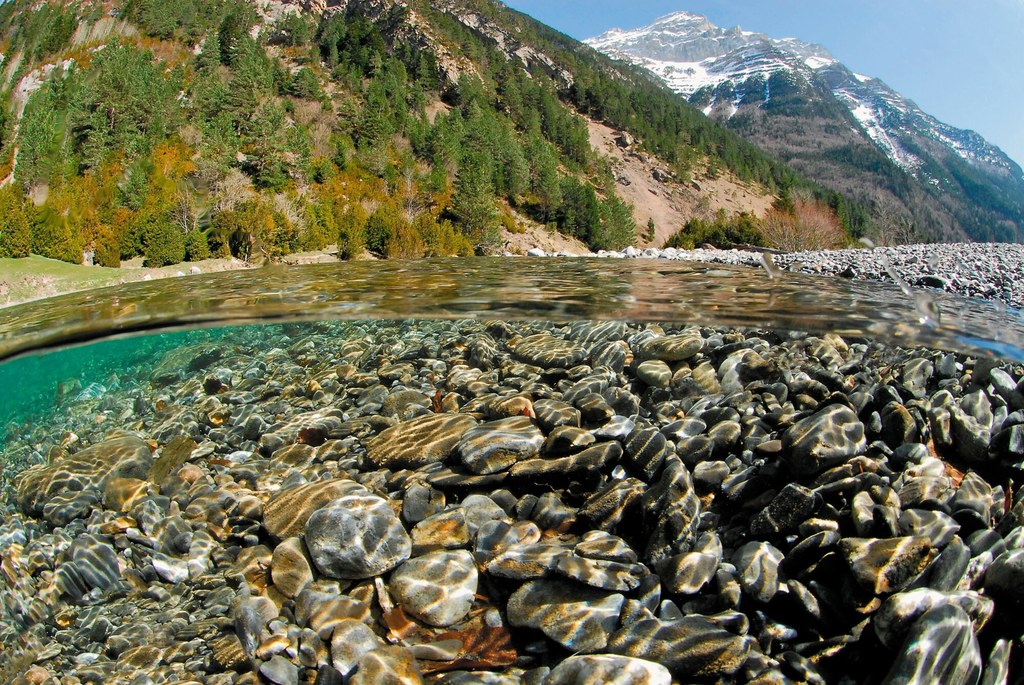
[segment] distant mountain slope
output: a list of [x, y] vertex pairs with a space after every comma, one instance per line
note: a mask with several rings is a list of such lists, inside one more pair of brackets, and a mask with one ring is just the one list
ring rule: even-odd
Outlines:
[[840, 189], [873, 208], [876, 220], [906, 227], [912, 222], [920, 232], [934, 239], [1024, 241], [1024, 172], [1007, 155], [975, 133], [939, 122], [880, 80], [852, 72], [823, 47], [790, 38], [779, 39], [735, 28], [725, 29], [714, 26], [704, 17], [684, 12], [668, 15], [645, 27], [629, 31], [613, 30], [585, 42], [606, 54], [644, 66], [701, 109], [817, 181]]

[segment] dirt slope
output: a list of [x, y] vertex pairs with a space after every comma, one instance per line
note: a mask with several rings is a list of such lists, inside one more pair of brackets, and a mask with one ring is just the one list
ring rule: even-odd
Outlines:
[[712, 218], [721, 207], [730, 215], [745, 211], [761, 217], [770, 208], [774, 198], [762, 188], [741, 182], [728, 172], [721, 172], [716, 179], [710, 179], [702, 170], [694, 173], [694, 182], [685, 185], [673, 179], [669, 168], [648, 154], [631, 138], [600, 122], [589, 121], [590, 145], [597, 152], [609, 158], [617, 182], [616, 189], [621, 198], [634, 205], [634, 217], [643, 234], [649, 218], [653, 218], [655, 225], [655, 240], [646, 242], [641, 234], [640, 246], [660, 246], [692, 217]]

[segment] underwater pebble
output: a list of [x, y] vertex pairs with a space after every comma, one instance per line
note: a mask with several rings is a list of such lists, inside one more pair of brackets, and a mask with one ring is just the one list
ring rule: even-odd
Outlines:
[[[867, 682], [1008, 680], [1020, 676], [1010, 646], [1020, 632], [1024, 504], [1010, 482], [1024, 459], [1020, 365], [930, 351], [884, 348], [860, 339], [622, 322], [362, 321], [240, 332], [229, 347], [194, 346], [144, 363], [105, 392], [72, 390], [40, 428], [14, 427], [6, 448], [12, 463], [34, 467], [12, 484], [0, 515], [0, 640], [31, 649], [48, 674], [91, 682], [172, 682], [187, 673], [198, 682], [487, 682], [500, 683], [833, 682], [848, 677]], [[98, 402], [127, 432], [91, 423]]]

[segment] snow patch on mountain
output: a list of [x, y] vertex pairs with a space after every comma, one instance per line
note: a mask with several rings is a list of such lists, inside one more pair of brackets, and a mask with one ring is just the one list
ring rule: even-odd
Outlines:
[[[675, 91], [689, 98], [705, 89], [713, 90], [730, 82], [739, 94], [746, 83], [757, 77], [763, 78], [765, 91], [761, 104], [770, 100], [769, 78], [777, 74], [786, 74], [797, 83], [817, 86], [820, 92], [831, 90], [837, 101], [846, 107], [867, 136], [898, 166], [917, 176], [925, 162], [903, 142], [918, 137], [933, 141], [971, 164], [985, 164], [1017, 176], [1019, 168], [1000, 150], [973, 132], [958, 129], [936, 120], [877, 78], [853, 72], [833, 57], [823, 46], [791, 38], [777, 39], [736, 27], [725, 29], [716, 26], [700, 15], [681, 12], [661, 17], [648, 26], [631, 30], [615, 29], [584, 42], [608, 55], [646, 67], [662, 79]], [[739, 98], [727, 106], [716, 99], [701, 102], [705, 114], [732, 117], [742, 106]]]
[[898, 141], [882, 123], [884, 113], [871, 102], [862, 100], [847, 91], [838, 91], [837, 95], [841, 101], [845, 101], [855, 119], [859, 122], [867, 135], [897, 166], [909, 172], [914, 173], [923, 165], [923, 161], [915, 155], [906, 150], [903, 145]]

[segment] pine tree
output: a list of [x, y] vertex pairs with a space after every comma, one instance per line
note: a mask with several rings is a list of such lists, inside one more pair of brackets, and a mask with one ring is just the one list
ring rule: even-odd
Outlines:
[[538, 136], [534, 136], [529, 142], [527, 148], [527, 154], [530, 166], [530, 181], [529, 188], [535, 199], [541, 220], [546, 222], [552, 219], [556, 210], [562, 202], [562, 194], [558, 171], [558, 160], [557, 155], [551, 145]]
[[562, 203], [558, 212], [558, 221], [560, 230], [568, 235], [575, 237], [591, 245], [595, 236], [599, 233], [601, 220], [601, 207], [594, 190], [590, 185], [582, 183], [572, 176], [562, 179], [561, 185]]
[[633, 207], [619, 198], [614, 193], [610, 193], [608, 197], [601, 203], [600, 220], [600, 230], [593, 234], [589, 243], [592, 249], [603, 249], [614, 250], [621, 249], [634, 244], [636, 239], [636, 226], [633, 214]]
[[13, 184], [0, 188], [0, 257], [15, 258], [29, 257], [31, 245], [31, 231], [24, 210], [24, 199], [18, 187]]
[[497, 213], [494, 202], [493, 174], [490, 157], [482, 152], [468, 152], [464, 156], [456, 178], [453, 210], [475, 243], [479, 245], [488, 245], [496, 242], [497, 224]]
[[204, 42], [202, 50], [197, 57], [197, 65], [199, 69], [204, 70], [211, 69], [221, 64], [221, 52], [220, 35], [219, 31], [211, 31], [207, 36]]

